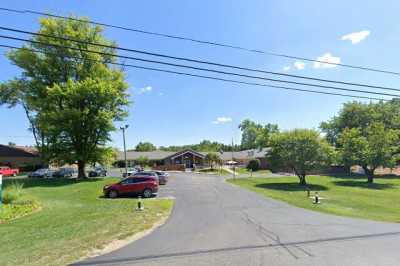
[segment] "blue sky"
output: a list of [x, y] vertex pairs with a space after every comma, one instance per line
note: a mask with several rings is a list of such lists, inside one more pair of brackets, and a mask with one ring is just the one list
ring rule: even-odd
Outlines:
[[[346, 64], [362, 65], [398, 71], [400, 65], [397, 54], [400, 43], [400, 30], [398, 19], [399, 1], [295, 1], [286, 0], [266, 1], [222, 1], [210, 0], [204, 1], [81, 1], [76, 0], [62, 1], [15, 1], [3, 0], [0, 5], [4, 7], [45, 11], [66, 15], [71, 14], [88, 17], [94, 20], [148, 30], [237, 45], [252, 48], [313, 58], [323, 57], [327, 59]], [[237, 144], [240, 140], [240, 133], [237, 128], [238, 122], [247, 118], [263, 123], [277, 123], [283, 130], [299, 127], [318, 128], [319, 123], [332, 117], [349, 98], [283, 91], [276, 89], [234, 84], [139, 70], [127, 69], [127, 79], [133, 103], [129, 108], [130, 114], [125, 123], [131, 125], [127, 131], [127, 146], [132, 147], [140, 141], [150, 141], [157, 145], [174, 145], [196, 143], [203, 139], [207, 139], [230, 143], [232, 136]], [[320, 67], [316, 68], [313, 63], [275, 57], [138, 34], [114, 29], [105, 29], [106, 37], [117, 41], [120, 46], [125, 47], [269, 70], [325, 78], [384, 85], [397, 87], [399, 77], [339, 67], [328, 68]], [[21, 108], [8, 109], [0, 106], [0, 120], [3, 126], [0, 132], [0, 143], [14, 142], [21, 145], [33, 144], [27, 121]], [[1, 25], [32, 30], [38, 30], [38, 16], [1, 13]], [[0, 82], [10, 79], [20, 72], [4, 56], [5, 49], [1, 49], [0, 62]], [[114, 132], [112, 146], [122, 147], [121, 132]], [[1, 39], [1, 43], [12, 43]]]

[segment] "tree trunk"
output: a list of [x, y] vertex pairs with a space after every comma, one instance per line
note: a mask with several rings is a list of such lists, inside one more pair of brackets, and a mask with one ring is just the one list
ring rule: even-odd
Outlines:
[[369, 183], [373, 183], [374, 177], [374, 173], [375, 169], [369, 169], [368, 166], [364, 166], [362, 167], [367, 177], [367, 182]]
[[304, 175], [300, 175], [298, 176], [300, 181], [300, 185], [304, 186], [307, 185], [306, 180], [306, 176]]
[[83, 178], [83, 179], [87, 178], [85, 172], [85, 168], [86, 162], [79, 160], [78, 163], [78, 178]]
[[299, 173], [301, 172], [298, 172], [295, 168], [294, 170], [295, 174], [298, 176], [299, 180], [299, 184], [303, 186], [307, 185], [306, 178], [306, 174], [303, 172]]

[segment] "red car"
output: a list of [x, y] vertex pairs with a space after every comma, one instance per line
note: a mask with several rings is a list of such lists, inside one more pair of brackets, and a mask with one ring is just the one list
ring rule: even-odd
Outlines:
[[15, 176], [19, 173], [19, 169], [13, 169], [7, 166], [0, 166], [0, 175], [7, 176]]
[[134, 194], [139, 194], [146, 198], [150, 197], [158, 191], [159, 186], [157, 178], [146, 176], [140, 177], [134, 176], [136, 177], [132, 177], [126, 178], [119, 182], [114, 184], [104, 186], [103, 191], [105, 196], [111, 198], [115, 198], [121, 195]]

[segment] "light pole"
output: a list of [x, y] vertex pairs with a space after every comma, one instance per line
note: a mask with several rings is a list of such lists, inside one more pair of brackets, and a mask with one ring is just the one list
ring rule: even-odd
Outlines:
[[125, 169], [125, 177], [127, 177], [128, 168], [127, 163], [127, 155], [126, 148], [125, 135], [125, 131], [128, 127], [128, 125], [127, 124], [122, 127], [119, 128], [122, 130], [123, 135], [123, 139], [124, 153]]

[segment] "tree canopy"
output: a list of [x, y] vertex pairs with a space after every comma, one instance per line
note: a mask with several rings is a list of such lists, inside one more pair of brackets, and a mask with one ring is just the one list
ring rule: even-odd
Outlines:
[[142, 152], [153, 151], [157, 149], [156, 146], [149, 142], [139, 142], [135, 147], [135, 151]]
[[143, 167], [147, 166], [150, 162], [149, 158], [145, 156], [141, 156], [136, 159], [136, 163], [142, 167]]
[[368, 178], [368, 182], [373, 182], [374, 172], [376, 168], [380, 166], [384, 167], [393, 166], [400, 152], [400, 100], [393, 100], [388, 102], [368, 103], [353, 102], [344, 104], [339, 114], [327, 122], [320, 123], [323, 131], [324, 131], [329, 142], [336, 146], [339, 152], [342, 163], [347, 166], [360, 165], [364, 170]]
[[278, 126], [275, 124], [271, 124], [269, 123], [265, 125], [259, 124], [255, 122], [248, 119], [245, 119], [240, 123], [239, 128], [242, 132], [241, 147], [242, 150], [248, 149], [261, 148], [269, 146], [269, 141], [272, 134], [279, 132]]
[[190, 149], [195, 151], [210, 152], [231, 151], [233, 150], [236, 151], [240, 150], [240, 147], [238, 145], [234, 145], [234, 146], [221, 143], [216, 141], [204, 140], [197, 144], [193, 144], [177, 146], [169, 146], [165, 147], [161, 145], [160, 150], [169, 151], [179, 151], [187, 149]]
[[271, 165], [278, 168], [282, 167], [292, 169], [299, 178], [299, 183], [302, 185], [306, 185], [306, 176], [310, 170], [316, 169], [329, 164], [332, 158], [334, 152], [331, 146], [327, 142], [317, 131], [308, 129], [297, 129], [272, 135], [270, 142], [270, 147], [271, 149], [267, 155], [270, 160]]
[[[127, 114], [124, 108], [128, 103], [127, 96], [127, 86], [124, 75], [121, 70], [111, 67], [109, 63], [115, 61], [112, 55], [116, 53], [114, 48], [90, 45], [88, 42], [110, 45], [116, 45], [104, 37], [102, 28], [98, 26], [93, 26], [84, 18], [74, 20], [45, 17], [41, 19], [39, 33], [44, 34], [32, 36], [33, 43], [24, 44], [25, 49], [9, 51], [7, 55], [11, 62], [22, 70], [21, 75], [0, 85], [0, 104], [6, 104], [10, 107], [21, 105], [24, 109], [39, 152], [45, 162], [78, 163], [78, 177], [85, 177], [84, 167], [88, 163], [93, 163], [103, 159], [105, 154], [110, 152], [106, 145], [110, 138], [110, 133], [114, 128], [113, 122], [122, 120]], [[50, 36], [79, 40], [79, 43]], [[110, 54], [106, 55], [93, 53], [88, 50]]]
[[206, 154], [205, 159], [209, 164], [212, 169], [214, 168], [214, 164], [218, 164], [221, 163], [221, 159], [217, 153], [213, 152], [210, 152]]

